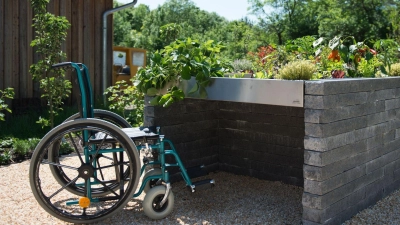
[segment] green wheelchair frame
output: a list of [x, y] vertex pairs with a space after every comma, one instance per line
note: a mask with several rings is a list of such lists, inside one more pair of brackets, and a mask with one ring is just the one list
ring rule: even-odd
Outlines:
[[[174, 197], [171, 187], [168, 169], [172, 167], [178, 167], [184, 180], [191, 191], [195, 192], [197, 186], [205, 184], [214, 185], [214, 180], [207, 180], [193, 183], [187, 169], [184, 166], [172, 142], [161, 135], [159, 127], [156, 132], [150, 132], [151, 128], [132, 128], [127, 121], [118, 115], [108, 111], [94, 109], [94, 103], [90, 78], [87, 67], [82, 63], [65, 62], [53, 65], [53, 68], [72, 67], [75, 72], [80, 93], [80, 113], [73, 116], [47, 133], [41, 140], [34, 152], [31, 161], [29, 178], [32, 191], [39, 204], [50, 214], [64, 221], [75, 223], [91, 223], [103, 220], [108, 217], [112, 216], [128, 204], [132, 197], [137, 197], [146, 191], [146, 194], [142, 203], [144, 213], [152, 219], [163, 219], [172, 212], [174, 204]], [[154, 161], [143, 160], [142, 167], [139, 158], [141, 152], [156, 155]], [[72, 156], [63, 157], [59, 155], [66, 144], [74, 151]], [[176, 163], [166, 163], [166, 155], [172, 155]], [[135, 193], [142, 175], [143, 179], [138, 191]], [[72, 165], [66, 165], [67, 160], [73, 160]], [[145, 172], [150, 165], [155, 168]], [[49, 172], [53, 177], [49, 176]]]

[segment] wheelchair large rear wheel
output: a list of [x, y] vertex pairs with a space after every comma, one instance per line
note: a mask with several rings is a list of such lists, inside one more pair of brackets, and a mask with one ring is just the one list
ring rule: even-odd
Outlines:
[[[140, 174], [140, 164], [138, 152], [133, 142], [126, 134], [113, 124], [98, 119], [78, 119], [60, 125], [45, 135], [36, 148], [30, 164], [30, 185], [35, 198], [44, 209], [53, 216], [65, 221], [73, 223], [91, 223], [102, 220], [113, 215], [123, 208], [132, 197], [138, 185]], [[73, 149], [74, 153], [58, 161], [54, 161], [48, 155], [49, 150], [53, 148], [53, 145], [61, 142]], [[54, 167], [62, 168], [69, 179], [68, 183], [59, 182], [52, 174]], [[100, 154], [107, 154], [116, 155], [111, 162], [98, 164], [95, 159]], [[101, 197], [94, 197], [97, 192], [102, 193]], [[71, 188], [80, 191], [74, 192], [67, 189]], [[99, 134], [101, 138], [93, 138]], [[115, 187], [109, 184], [117, 185]]]
[[[126, 120], [117, 114], [106, 110], [94, 109], [94, 118], [104, 120], [113, 124], [121, 128], [130, 128], [131, 126]], [[70, 138], [66, 137], [53, 144], [52, 149], [49, 153], [49, 158], [54, 162], [59, 162], [61, 158], [68, 157], [61, 154], [65, 148], [65, 142], [68, 142]], [[64, 172], [64, 168], [60, 167], [51, 167], [52, 174], [58, 182], [62, 185], [68, 184], [72, 178], [68, 177], [68, 172]], [[98, 154], [96, 159], [97, 165], [101, 165], [101, 162], [106, 164], [111, 163], [116, 160], [117, 154]], [[73, 185], [69, 185], [66, 189], [78, 195], [83, 195], [82, 188]], [[93, 191], [91, 196], [101, 196], [109, 193], [108, 189], [102, 188]], [[64, 123], [73, 120], [80, 119], [80, 114], [76, 113], [65, 120]], [[107, 185], [112, 191], [120, 185], [117, 183], [111, 183]], [[124, 177], [128, 177], [129, 170], [124, 172]]]

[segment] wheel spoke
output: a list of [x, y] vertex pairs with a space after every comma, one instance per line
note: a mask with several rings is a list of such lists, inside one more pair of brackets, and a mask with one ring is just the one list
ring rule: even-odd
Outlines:
[[101, 167], [95, 168], [93, 169], [98, 170], [99, 170], [108, 168], [113, 167], [120, 165], [124, 165], [129, 166], [129, 162], [118, 162], [118, 163], [111, 165]]
[[81, 164], [84, 164], [84, 162], [80, 153], [76, 145], [76, 144], [73, 139], [71, 133], [68, 133], [68, 135], [73, 145], [75, 150], [78, 155], [79, 158], [81, 162]]
[[105, 183], [101, 181], [96, 177], [92, 177], [103, 186], [109, 191], [115, 195], [115, 196], [119, 196], [116, 192], [108, 187], [108, 186], [104, 184]]
[[101, 145], [97, 145], [97, 148], [96, 152], [93, 157], [90, 163], [92, 164], [93, 162], [97, 157], [99, 150], [100, 152], [101, 147], [104, 143], [107, 137], [108, 137], [108, 133], [107, 135], [106, 133], [101, 143], [99, 144]]
[[76, 177], [76, 178], [72, 180], [68, 183], [62, 187], [50, 196], [47, 198], [50, 199], [59, 193], [63, 190], [70, 185], [74, 183], [78, 180], [79, 176]]
[[42, 164], [47, 164], [59, 167], [66, 168], [73, 170], [78, 170], [78, 168], [73, 167], [65, 165], [64, 165], [57, 163], [47, 161], [43, 161], [45, 162], [42, 162]]
[[[101, 180], [104, 180], [104, 176], [102, 170], [99, 170], [101, 178], [103, 179]], [[99, 159], [96, 160], [97, 162], [98, 167], [101, 167]]]

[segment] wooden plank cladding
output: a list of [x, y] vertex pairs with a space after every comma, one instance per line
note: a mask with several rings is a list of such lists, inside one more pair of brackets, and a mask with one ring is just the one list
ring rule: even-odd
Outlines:
[[[35, 38], [35, 34], [32, 25], [33, 12], [30, 4], [30, 0], [0, 0], [0, 90], [9, 87], [13, 87], [15, 91], [15, 99], [36, 98], [40, 98], [40, 94], [39, 85], [32, 80], [32, 76], [29, 72], [29, 67], [39, 59], [30, 45], [31, 41]], [[102, 47], [102, 14], [113, 7], [113, 0], [50, 0], [48, 7], [48, 11], [56, 15], [65, 16], [71, 24], [66, 42], [63, 45], [62, 49], [67, 55], [67, 61], [81, 62], [87, 65], [91, 74], [92, 84], [96, 98], [102, 97], [102, 56], [103, 52]], [[112, 53], [112, 24], [111, 15], [108, 21], [109, 32], [108, 41], [108, 52]], [[109, 79], [108, 83], [111, 84], [111, 66], [109, 66]], [[71, 79], [71, 73], [67, 75]]]

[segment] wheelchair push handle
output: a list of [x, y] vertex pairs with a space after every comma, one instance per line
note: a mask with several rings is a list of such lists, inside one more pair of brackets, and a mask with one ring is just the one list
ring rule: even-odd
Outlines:
[[67, 67], [72, 66], [72, 64], [75, 64], [79, 66], [82, 66], [82, 63], [65, 62], [62, 62], [60, 63], [54, 64], [53, 63], [52, 68], [56, 68]]

